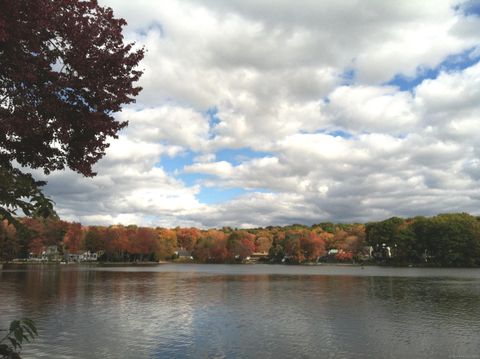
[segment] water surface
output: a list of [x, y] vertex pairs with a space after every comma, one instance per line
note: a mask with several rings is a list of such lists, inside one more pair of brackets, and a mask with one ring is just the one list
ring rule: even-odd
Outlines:
[[4, 328], [11, 319], [29, 317], [35, 320], [40, 332], [39, 339], [25, 347], [24, 358], [320, 358], [422, 358], [477, 357], [480, 347], [480, 269], [428, 269], [336, 266], [230, 265], [171, 265], [145, 267], [16, 266], [4, 268], [0, 273], [0, 322]]

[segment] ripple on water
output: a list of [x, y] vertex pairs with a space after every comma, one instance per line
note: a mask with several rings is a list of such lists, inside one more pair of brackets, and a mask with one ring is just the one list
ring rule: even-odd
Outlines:
[[480, 276], [468, 270], [463, 278], [458, 270], [447, 276], [445, 271], [399, 271], [400, 275], [390, 275], [394, 269], [366, 269], [358, 275], [359, 269], [273, 266], [186, 266], [141, 269], [129, 268], [51, 270], [46, 271], [28, 270], [3, 272], [0, 277], [0, 317], [2, 321], [24, 316], [33, 317], [40, 330], [40, 339], [25, 348], [26, 358], [221, 358], [316, 358], [415, 358], [475, 356], [480, 345], [477, 334], [480, 329]]

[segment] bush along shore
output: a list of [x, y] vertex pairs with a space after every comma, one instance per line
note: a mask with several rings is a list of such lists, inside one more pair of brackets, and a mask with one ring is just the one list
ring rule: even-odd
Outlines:
[[55, 217], [45, 218], [26, 217], [17, 219], [20, 224], [13, 225], [6, 220], [0, 221], [0, 261], [20, 263], [52, 263], [61, 264], [80, 263], [155, 264], [163, 262], [230, 263], [277, 263], [302, 264], [338, 263], [462, 267], [480, 266], [480, 218], [466, 213], [454, 213], [427, 217], [400, 218], [394, 217], [381, 221], [367, 223], [339, 224], [324, 222], [308, 226], [299, 224], [248, 229], [235, 229], [228, 227], [216, 229], [180, 228], [149, 228], [132, 225], [94, 226], [83, 226], [79, 223], [66, 222]]

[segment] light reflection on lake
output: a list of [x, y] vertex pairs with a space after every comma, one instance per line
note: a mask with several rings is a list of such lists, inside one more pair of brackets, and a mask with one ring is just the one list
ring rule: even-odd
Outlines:
[[0, 271], [0, 322], [4, 328], [10, 320], [21, 317], [31, 317], [40, 329], [40, 336], [36, 342], [26, 345], [25, 358], [185, 358], [410, 358], [477, 357], [480, 344], [480, 269], [435, 269], [327, 266], [227, 265], [187, 265], [139, 267], [15, 266]]

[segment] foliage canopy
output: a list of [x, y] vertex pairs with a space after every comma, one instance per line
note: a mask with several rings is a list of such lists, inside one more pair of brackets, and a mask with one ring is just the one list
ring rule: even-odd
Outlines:
[[113, 113], [120, 111], [122, 105], [132, 102], [141, 89], [134, 84], [142, 74], [136, 68], [144, 53], [143, 49], [134, 49], [134, 44], [124, 44], [122, 30], [126, 22], [113, 16], [112, 9], [99, 6], [96, 0], [85, 1], [73, 0], [2, 0], [0, 4], [0, 207], [0, 216], [9, 218], [18, 208], [28, 215], [37, 209], [52, 206], [42, 193], [41, 187], [45, 183], [36, 181], [30, 174], [22, 172], [19, 167], [41, 169], [47, 174], [55, 170], [69, 168], [85, 176], [94, 176], [92, 166], [104, 155], [109, 137], [116, 137], [119, 130], [128, 124], [114, 120]]

